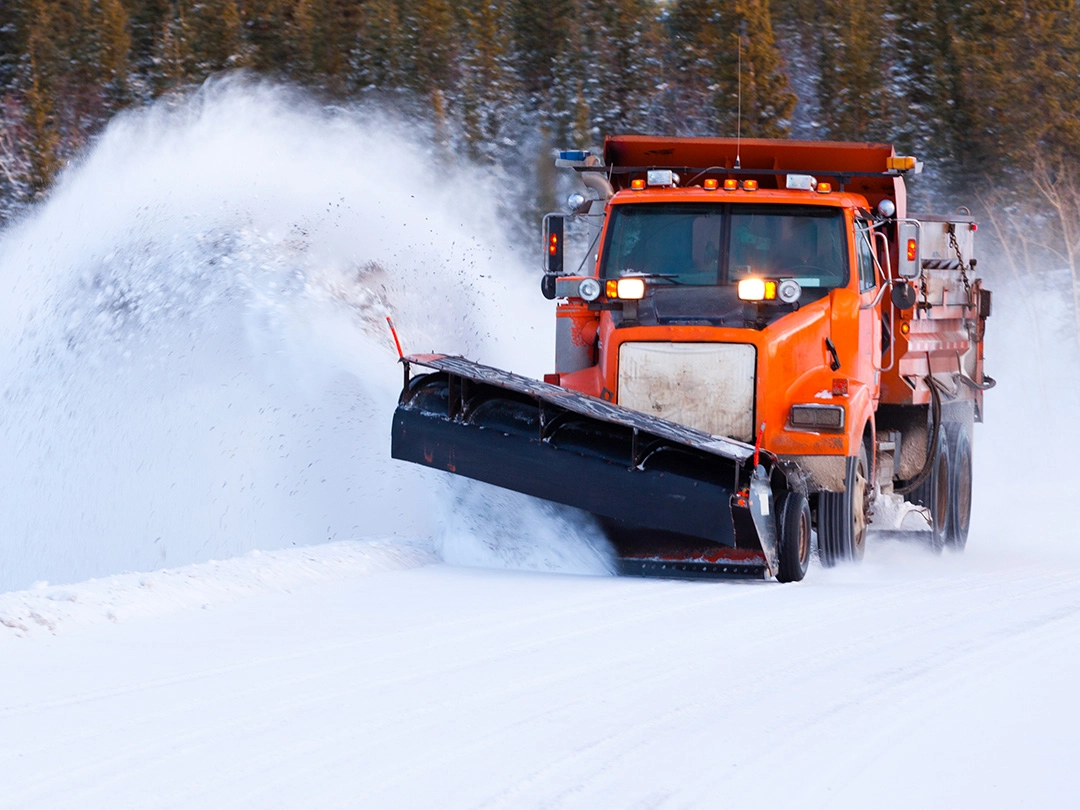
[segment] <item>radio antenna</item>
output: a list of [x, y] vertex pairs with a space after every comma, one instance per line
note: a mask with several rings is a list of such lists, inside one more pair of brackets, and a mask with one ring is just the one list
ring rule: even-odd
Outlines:
[[[737, 134], [736, 155], [734, 169], [741, 169], [741, 163], [740, 155], [741, 149], [741, 54], [742, 30], [736, 34], [738, 43], [737, 48], [738, 59], [737, 66]], [[744, 20], [741, 28], [745, 26]]]

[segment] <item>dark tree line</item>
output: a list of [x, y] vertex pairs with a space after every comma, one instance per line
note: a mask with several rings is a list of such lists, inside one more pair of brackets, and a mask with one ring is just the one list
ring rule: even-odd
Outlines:
[[98, 133], [117, 111], [195, 87], [214, 74], [239, 68], [305, 86], [334, 102], [391, 103], [479, 161], [503, 162], [552, 145], [594, 146], [607, 131], [689, 135], [733, 135], [739, 125], [744, 136], [888, 140], [950, 169], [943, 182], [986, 181], [1047, 159], [1061, 163], [1080, 157], [1080, 17], [1076, 3], [1061, 0], [501, 0], [5, 0], [0, 5], [0, 221], [44, 194], [63, 166]]

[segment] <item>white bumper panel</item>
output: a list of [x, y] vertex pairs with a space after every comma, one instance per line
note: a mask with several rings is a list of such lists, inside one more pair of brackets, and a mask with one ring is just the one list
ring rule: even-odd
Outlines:
[[751, 443], [755, 440], [754, 409], [756, 348], [748, 344], [645, 342], [633, 342], [620, 345], [618, 404], [644, 413], [708, 432], [717, 436], [728, 437]]

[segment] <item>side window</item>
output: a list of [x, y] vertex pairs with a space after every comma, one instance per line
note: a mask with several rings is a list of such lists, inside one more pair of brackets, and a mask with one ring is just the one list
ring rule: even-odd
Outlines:
[[859, 285], [860, 292], [875, 288], [876, 283], [873, 251], [870, 242], [871, 235], [867, 223], [858, 220], [856, 227], [856, 237], [858, 257]]

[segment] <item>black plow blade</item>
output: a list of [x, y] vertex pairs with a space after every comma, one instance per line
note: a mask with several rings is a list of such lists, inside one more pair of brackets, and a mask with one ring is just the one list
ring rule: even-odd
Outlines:
[[[597, 516], [620, 556], [623, 573], [675, 576], [759, 576], [775, 570], [775, 530], [769, 507], [786, 483], [773, 458], [762, 453], [756, 477], [753, 468], [753, 447], [662, 420], [568, 390], [453, 357], [425, 355], [406, 358], [406, 385], [394, 416], [391, 456], [591, 512]], [[436, 372], [409, 378], [409, 365], [427, 366]]]

